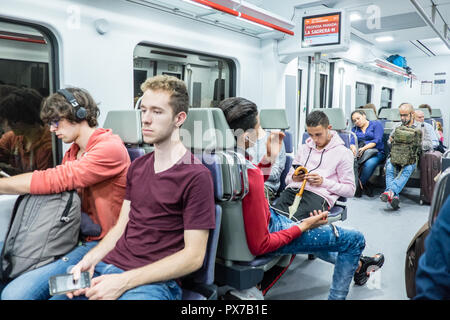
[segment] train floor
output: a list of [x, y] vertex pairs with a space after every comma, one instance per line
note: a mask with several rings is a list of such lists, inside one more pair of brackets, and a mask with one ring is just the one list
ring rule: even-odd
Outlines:
[[[349, 199], [347, 204], [348, 212], [347, 220], [335, 223], [342, 227], [359, 230], [365, 235], [366, 245], [363, 255], [373, 255], [381, 251], [385, 256], [385, 262], [383, 267], [371, 275], [367, 283], [363, 286], [356, 286], [352, 280], [347, 300], [401, 300], [408, 299], [406, 295], [404, 270], [406, 250], [412, 238], [419, 229], [428, 219], [430, 205], [419, 205], [419, 188], [405, 188], [400, 195], [400, 209], [394, 212], [389, 204], [381, 202], [378, 196], [383, 190], [377, 189], [373, 198], [366, 197]], [[289, 268], [279, 280], [267, 293], [265, 297], [266, 300], [320, 300], [327, 299], [331, 282], [334, 266], [319, 259], [308, 260], [307, 255], [297, 255]]]

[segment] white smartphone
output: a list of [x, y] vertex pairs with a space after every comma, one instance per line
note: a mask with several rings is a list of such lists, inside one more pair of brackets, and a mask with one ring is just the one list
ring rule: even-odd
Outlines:
[[5, 172], [4, 171], [0, 169], [0, 176], [6, 177], [10, 177], [10, 175]]
[[52, 276], [49, 280], [49, 285], [50, 295], [57, 295], [62, 294], [84, 288], [90, 287], [90, 277], [89, 272], [82, 272], [78, 281], [73, 281], [73, 274], [67, 274]]

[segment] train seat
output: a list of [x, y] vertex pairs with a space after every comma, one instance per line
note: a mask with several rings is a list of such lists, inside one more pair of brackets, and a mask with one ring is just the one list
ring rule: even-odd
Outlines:
[[[215, 263], [215, 283], [221, 286], [229, 286], [239, 290], [250, 288], [261, 282], [265, 272], [281, 261], [282, 256], [272, 257], [255, 257], [249, 250], [246, 237], [242, 212], [242, 200], [248, 192], [248, 181], [245, 157], [234, 150], [235, 140], [233, 134], [228, 125], [222, 110], [215, 108], [196, 108], [189, 110], [188, 118], [182, 127], [186, 136], [182, 138], [185, 146], [203, 154], [213, 154], [221, 159], [220, 165], [221, 169], [223, 194], [221, 198], [216, 198], [216, 204], [222, 208], [222, 217]], [[194, 136], [196, 126], [198, 128], [201, 123], [203, 134]]]
[[140, 112], [139, 110], [115, 110], [113, 111], [109, 111], [105, 120], [103, 127], [107, 129], [112, 129], [113, 133], [119, 135], [126, 147], [130, 157], [131, 162], [132, 161], [146, 153], [146, 151], [142, 145], [143, 143]]
[[285, 180], [286, 176], [290, 169], [294, 158], [293, 154], [294, 150], [293, 145], [293, 138], [292, 133], [288, 131], [289, 127], [288, 123], [285, 109], [262, 109], [259, 113], [261, 127], [266, 130], [272, 130], [274, 129], [283, 131], [285, 134], [283, 141], [285, 149], [286, 155], [286, 160], [284, 168], [280, 176], [280, 186], [277, 191], [277, 195], [286, 188]]
[[444, 123], [441, 111], [439, 108], [432, 108], [431, 119], [432, 119], [437, 122], [441, 122], [440, 123], [443, 128], [444, 124]]

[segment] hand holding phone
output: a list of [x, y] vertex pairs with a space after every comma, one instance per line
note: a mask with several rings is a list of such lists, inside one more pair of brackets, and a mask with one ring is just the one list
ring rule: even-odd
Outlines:
[[80, 278], [75, 281], [72, 274], [66, 274], [53, 276], [49, 279], [49, 283], [50, 295], [56, 295], [63, 294], [68, 292], [72, 292], [79, 289], [86, 288], [90, 287], [90, 276], [89, 272], [82, 272]]

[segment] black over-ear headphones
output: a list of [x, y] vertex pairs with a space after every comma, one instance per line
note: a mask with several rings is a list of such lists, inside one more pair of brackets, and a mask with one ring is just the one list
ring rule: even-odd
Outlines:
[[58, 93], [65, 97], [65, 98], [72, 106], [75, 110], [75, 114], [77, 119], [81, 120], [85, 119], [87, 115], [87, 111], [84, 107], [79, 105], [76, 99], [72, 93], [71, 93], [66, 89], [61, 89], [56, 92]]

